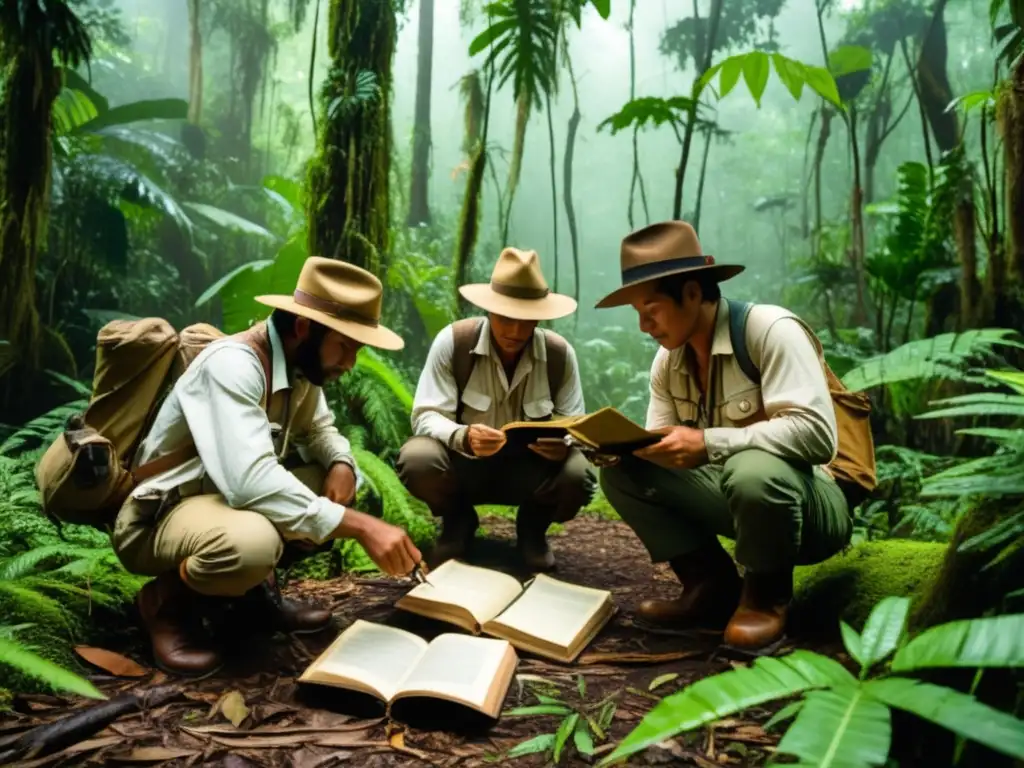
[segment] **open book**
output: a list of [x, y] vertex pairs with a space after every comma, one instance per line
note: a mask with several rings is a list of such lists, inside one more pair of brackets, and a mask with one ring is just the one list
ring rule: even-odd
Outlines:
[[370, 695], [389, 705], [403, 698], [419, 697], [451, 701], [497, 720], [518, 661], [515, 651], [508, 642], [453, 633], [439, 635], [430, 643], [407, 631], [359, 619], [343, 632], [298, 678], [298, 682], [332, 686]]
[[636, 424], [613, 407], [605, 407], [591, 414], [546, 421], [513, 422], [503, 426], [509, 445], [524, 446], [541, 438], [562, 438], [567, 435], [584, 447], [600, 453], [612, 455], [625, 455], [660, 441], [663, 435], [651, 432]]
[[572, 662], [614, 614], [616, 609], [610, 592], [572, 584], [539, 574], [524, 588], [515, 578], [500, 572], [449, 560], [429, 573], [429, 582], [416, 586], [395, 604], [400, 609], [457, 625], [475, 634], [483, 633], [506, 640], [518, 648], [562, 662]]

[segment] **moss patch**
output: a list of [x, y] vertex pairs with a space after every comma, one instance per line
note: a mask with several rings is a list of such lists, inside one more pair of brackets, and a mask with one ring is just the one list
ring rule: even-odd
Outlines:
[[803, 634], [838, 634], [838, 624], [841, 619], [860, 631], [871, 610], [882, 598], [892, 595], [909, 597], [917, 604], [938, 574], [947, 548], [945, 544], [904, 540], [887, 540], [863, 543], [842, 554], [816, 565], [797, 568], [794, 579], [795, 595], [792, 612], [792, 629]]

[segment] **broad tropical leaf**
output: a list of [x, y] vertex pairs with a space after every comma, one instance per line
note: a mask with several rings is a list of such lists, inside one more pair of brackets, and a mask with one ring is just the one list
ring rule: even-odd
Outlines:
[[896, 648], [904, 632], [911, 600], [903, 597], [890, 596], [877, 603], [868, 618], [861, 634], [861, 658], [858, 658], [866, 672], [870, 667], [889, 656]]
[[863, 686], [872, 697], [892, 707], [907, 711], [965, 738], [982, 744], [994, 750], [1018, 759], [1024, 759], [1024, 721], [977, 701], [973, 696], [945, 687], [909, 679], [896, 677], [866, 682]]
[[799, 100], [804, 84], [838, 108], [844, 109], [833, 76], [823, 68], [805, 64], [777, 53], [768, 54], [762, 51], [753, 51], [749, 53], [732, 56], [711, 67], [695, 85], [695, 96], [699, 94], [718, 74], [720, 78], [718, 98], [724, 98], [733, 88], [742, 74], [748, 88], [758, 107], [769, 76], [769, 58], [780, 80], [795, 99]]
[[77, 134], [92, 133], [109, 126], [145, 121], [169, 119], [183, 119], [187, 118], [188, 102], [182, 99], [157, 99], [137, 101], [111, 108], [98, 114], [95, 118], [77, 127], [72, 133]]
[[257, 235], [272, 240], [276, 239], [275, 235], [263, 227], [251, 221], [229, 211], [209, 205], [195, 202], [183, 202], [183, 206], [222, 227], [238, 231], [246, 234]]
[[942, 667], [962, 667], [979, 668], [1002, 667], [1024, 667], [1024, 613], [951, 622], [927, 629], [902, 647], [893, 659], [892, 668], [893, 672], [905, 672], [923, 668]]
[[734, 669], [712, 677], [702, 679], [679, 692], [663, 699], [601, 764], [606, 764], [647, 748], [681, 732], [693, 729], [753, 706], [813, 689], [854, 684], [855, 678], [835, 660], [807, 651], [799, 650], [780, 658], [766, 657], [757, 659], [752, 667]]
[[862, 686], [842, 686], [835, 690], [811, 691], [806, 694], [803, 706], [778, 745], [778, 752], [795, 756], [802, 761], [820, 768], [851, 768], [883, 765], [887, 761], [891, 740], [891, 719], [888, 707], [867, 695]]

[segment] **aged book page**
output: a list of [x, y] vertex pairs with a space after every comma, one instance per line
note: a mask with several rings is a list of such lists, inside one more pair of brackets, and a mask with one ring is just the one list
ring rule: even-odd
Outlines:
[[420, 584], [396, 602], [396, 607], [415, 613], [454, 623], [471, 632], [478, 632], [482, 625], [496, 616], [522, 592], [522, 585], [514, 578], [498, 571], [467, 565], [455, 560], [449, 560], [428, 574], [429, 583]]
[[495, 718], [516, 667], [517, 657], [512, 647], [507, 641], [455, 634], [442, 634], [435, 638], [394, 697], [396, 699], [414, 696], [430, 696], [449, 699], [475, 708]]
[[484, 630], [489, 634], [507, 639], [520, 647], [563, 660], [571, 660], [592, 638], [614, 612], [614, 605], [609, 591], [570, 584], [540, 573], [526, 589], [518, 600], [496, 618], [484, 626]]
[[321, 656], [303, 672], [298, 681], [331, 684], [343, 683], [348, 687], [374, 695], [385, 701], [389, 701], [426, 652], [428, 644], [416, 635], [395, 628], [364, 621], [359, 619], [343, 632]]

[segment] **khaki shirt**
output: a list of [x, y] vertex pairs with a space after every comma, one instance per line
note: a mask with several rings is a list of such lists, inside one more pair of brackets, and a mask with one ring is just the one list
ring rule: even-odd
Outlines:
[[838, 440], [836, 417], [823, 368], [823, 355], [820, 343], [803, 321], [784, 308], [770, 305], [754, 305], [747, 318], [746, 333], [748, 352], [761, 374], [761, 386], [748, 379], [737, 363], [730, 338], [728, 301], [719, 301], [712, 343], [708, 391], [711, 397], [701, 396], [696, 362], [688, 345], [675, 350], [658, 349], [651, 369], [650, 398], [646, 421], [647, 429], [684, 424], [703, 429], [710, 463], [720, 464], [739, 451], [756, 448], [786, 458], [802, 460], [814, 465], [827, 465], [835, 456]]
[[[480, 423], [497, 429], [510, 422], [585, 414], [585, 408], [576, 355], [570, 344], [567, 348], [564, 382], [549, 388], [547, 370], [547, 346], [543, 337], [544, 329], [536, 329], [531, 342], [525, 348], [509, 382], [499, 356], [492, 343], [489, 323], [485, 318], [479, 339], [472, 353], [477, 359], [462, 395], [462, 425]], [[455, 421], [458, 393], [453, 371], [454, 333], [449, 325], [435, 337], [417, 384], [411, 417], [413, 433], [418, 436], [431, 436], [451, 448], [461, 451], [464, 428]]]

